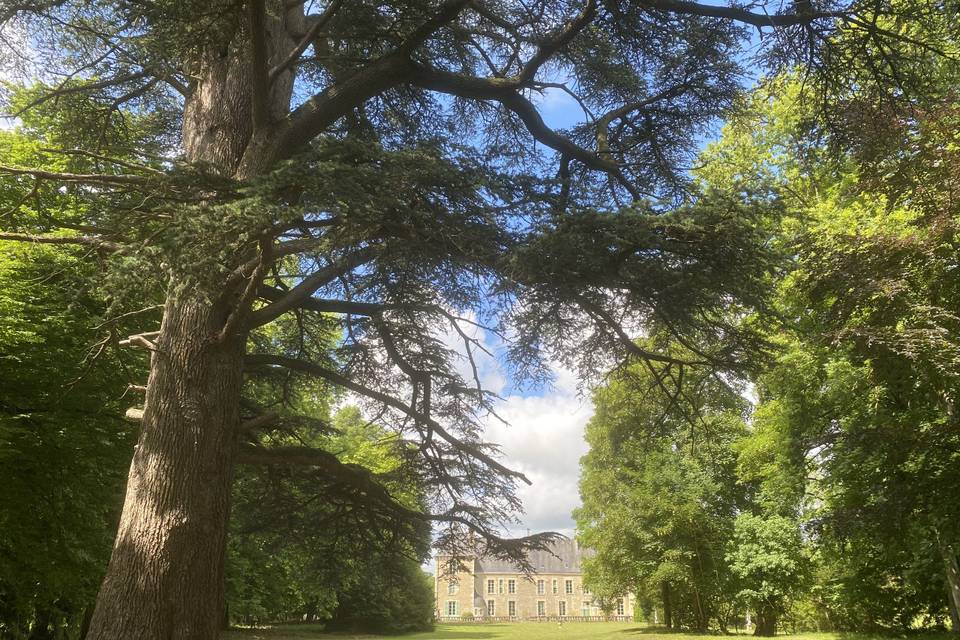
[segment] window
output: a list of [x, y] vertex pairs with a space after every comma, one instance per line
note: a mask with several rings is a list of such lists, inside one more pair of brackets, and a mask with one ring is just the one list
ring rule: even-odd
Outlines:
[[452, 581], [451, 581], [449, 582], [448, 583], [448, 595], [455, 595], [457, 592], [457, 588], [458, 586], [456, 582]]
[[458, 616], [458, 605], [457, 601], [447, 601], [446, 612], [447, 616]]
[[546, 615], [545, 612], [545, 601], [541, 600], [537, 602], [537, 614], [539, 617], [543, 617]]
[[558, 580], [553, 578], [552, 583], [552, 591], [553, 595], [558, 593]]
[[583, 593], [588, 595], [590, 594], [590, 590], [589, 589], [585, 584], [583, 587]]
[[516, 580], [510, 579], [512, 580], [508, 580], [508, 593], [511, 594], [515, 594], [516, 592]]
[[495, 616], [495, 601], [491, 599], [487, 601], [487, 615], [493, 617], [491, 616]]
[[487, 593], [490, 594], [494, 594], [495, 592], [495, 580], [491, 579], [487, 580]]
[[573, 580], [566, 580], [565, 583], [565, 593], [569, 595], [569, 594], [573, 594]]
[[544, 595], [545, 593], [545, 583], [543, 579], [537, 581], [537, 594], [540, 595]]
[[505, 580], [501, 579], [498, 582], [498, 593], [503, 595], [504, 591], [504, 581]]
[[582, 604], [581, 613], [582, 616], [587, 617], [585, 616], [590, 616], [590, 602], [586, 601], [585, 600]]
[[516, 617], [516, 602], [511, 600], [512, 601], [508, 601], [508, 615], [511, 617]]
[[566, 616], [566, 601], [559, 601], [558, 604], [558, 613], [560, 617]]
[[620, 616], [624, 616], [625, 614], [625, 609], [623, 597], [617, 600], [617, 615]]

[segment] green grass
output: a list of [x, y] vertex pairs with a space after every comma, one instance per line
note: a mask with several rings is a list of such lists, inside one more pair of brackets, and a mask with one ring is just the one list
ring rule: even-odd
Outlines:
[[[723, 636], [686, 633], [664, 633], [662, 627], [645, 626], [641, 623], [567, 623], [561, 626], [554, 622], [526, 622], [522, 623], [438, 625], [433, 632], [412, 634], [400, 636], [388, 636], [324, 633], [320, 625], [280, 625], [263, 629], [236, 629], [225, 635], [223, 640], [334, 640], [391, 638], [415, 640], [698, 640], [721, 640]], [[867, 634], [811, 633], [777, 637], [793, 640], [890, 640], [890, 636], [878, 636]], [[946, 640], [947, 635], [931, 633], [917, 637], [925, 640]]]

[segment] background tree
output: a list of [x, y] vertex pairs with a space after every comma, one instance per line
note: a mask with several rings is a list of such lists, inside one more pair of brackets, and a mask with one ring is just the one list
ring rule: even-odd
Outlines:
[[581, 461], [581, 495], [584, 505], [575, 512], [579, 537], [583, 544], [597, 550], [596, 556], [585, 561], [586, 578], [597, 593], [625, 594], [629, 590], [663, 607], [665, 625], [703, 630], [714, 624], [724, 630], [732, 612], [733, 594], [725, 555], [737, 513], [747, 507], [747, 492], [737, 482], [734, 442], [745, 435], [745, 402], [725, 380], [704, 369], [687, 370], [678, 388], [682, 401], [662, 391], [669, 375], [638, 363], [620, 371], [614, 380], [594, 394], [595, 414], [588, 425], [586, 437], [591, 449]]
[[[317, 473], [312, 469], [292, 469], [284, 465], [241, 468], [234, 494], [235, 512], [232, 520], [227, 567], [227, 598], [231, 619], [247, 623], [299, 619], [325, 623], [325, 629], [397, 633], [431, 628], [435, 605], [432, 581], [420, 568], [430, 549], [430, 531], [425, 522], [412, 528], [397, 515], [370, 508], [367, 497], [338, 480]], [[364, 419], [356, 407], [345, 407], [337, 412], [327, 430], [315, 434], [312, 444], [345, 463], [371, 472], [409, 509], [419, 508], [424, 494], [413, 478], [397, 475], [403, 461], [394, 454], [395, 435]]]
[[[315, 377], [364, 397], [384, 423], [416, 442], [430, 516], [448, 524], [440, 542], [453, 546], [458, 527], [479, 531], [498, 554], [521, 556], [496, 533], [518, 508], [511, 482], [523, 478], [501, 466], [479, 434], [491, 397], [454, 366], [455, 354], [435, 335], [442, 328], [460, 336], [468, 359], [479, 347], [456, 317], [467, 310], [511, 340], [510, 355], [520, 379], [542, 379], [547, 357], [577, 363], [588, 379], [628, 352], [664, 364], [665, 354], [640, 353], [624, 326], [659, 325], [685, 341], [698, 358], [736, 369], [759, 340], [727, 320], [748, 313], [758, 300], [763, 269], [751, 262], [753, 236], [729, 202], [705, 202], [675, 218], [656, 216], [681, 191], [697, 139], [740, 91], [740, 51], [751, 44], [747, 28], [775, 31], [763, 51], [796, 53], [815, 66], [831, 32], [849, 34], [844, 51], [898, 37], [897, 30], [878, 29], [879, 16], [892, 14], [922, 21], [942, 8], [869, 1], [826, 10], [798, 5], [783, 11], [674, 2], [488, 3], [467, 0], [327, 3], [249, 2], [12, 2], [0, 6], [0, 24], [24, 37], [8, 53], [26, 77], [39, 76], [43, 83], [30, 98], [19, 92], [8, 103], [15, 114], [46, 106], [72, 125], [73, 135], [55, 142], [98, 161], [95, 172], [50, 171], [15, 164], [1, 170], [15, 204], [38, 184], [76, 185], [86, 218], [68, 235], [56, 215], [4, 222], [3, 240], [76, 244], [112, 254], [108, 261], [116, 287], [164, 307], [162, 324], [147, 323], [125, 342], [151, 353], [140, 432], [114, 550], [92, 625], [90, 637], [213, 637], [223, 600], [223, 561], [234, 463], [240, 458], [240, 433], [267, 426], [270, 413], [247, 417], [241, 409], [247, 383], [263, 377]], [[307, 322], [291, 343], [271, 344], [261, 328], [285, 317], [303, 319], [321, 313], [337, 314], [344, 339], [333, 359], [312, 344]], [[532, 95], [550, 89], [570, 92], [585, 112], [582, 124], [562, 132], [546, 124]], [[102, 133], [134, 115], [143, 115], [157, 126], [149, 145]], [[245, 461], [281, 458], [260, 439], [242, 454]], [[328, 458], [287, 450], [286, 461], [323, 467]], [[68, 107], [79, 96], [87, 109]], [[615, 214], [610, 203], [629, 205]]]
[[[49, 639], [66, 630], [76, 634], [89, 617], [101, 574], [106, 564], [119, 511], [124, 477], [136, 434], [122, 418], [127, 371], [144, 371], [145, 362], [114, 349], [110, 341], [139, 319], [129, 317], [102, 324], [108, 302], [95, 282], [96, 269], [86, 249], [56, 250], [50, 246], [15, 244], [0, 245], [0, 484], [0, 637]], [[38, 188], [18, 214], [37, 218], [47, 207], [62, 209], [68, 216], [77, 204], [73, 196], [53, 189]], [[0, 157], [33, 165], [42, 154], [37, 145], [11, 132], [0, 130]], [[0, 201], [9, 202], [9, 194], [1, 194]]]
[[779, 516], [760, 516], [744, 513], [736, 518], [734, 529], [726, 559], [730, 564], [730, 571], [738, 579], [741, 587], [736, 595], [756, 614], [755, 636], [772, 636], [776, 633], [778, 617], [786, 610], [788, 598], [803, 592], [807, 582], [809, 565], [800, 531], [795, 520]]
[[[775, 80], [716, 149], [706, 174], [715, 186], [755, 194], [777, 194], [789, 214], [779, 238], [796, 258], [781, 286], [776, 305], [788, 323], [778, 338], [783, 348], [778, 364], [761, 379], [756, 434], [743, 449], [742, 472], [761, 482], [767, 505], [778, 503], [804, 519], [821, 546], [831, 586], [823, 594], [835, 626], [909, 628], [919, 616], [941, 622], [946, 608], [956, 618], [954, 514], [951, 499], [957, 426], [953, 402], [958, 358], [955, 345], [947, 336], [957, 334], [957, 296], [951, 272], [955, 263], [957, 211], [951, 185], [959, 165], [954, 138], [956, 59], [929, 58], [930, 78], [945, 82], [912, 108], [910, 116], [886, 125], [887, 134], [875, 139], [873, 129], [851, 130], [880, 107], [871, 94], [846, 96], [844, 127], [828, 128], [814, 117], [800, 84]], [[848, 144], [855, 141], [851, 151], [838, 157], [827, 152], [830, 145]]]

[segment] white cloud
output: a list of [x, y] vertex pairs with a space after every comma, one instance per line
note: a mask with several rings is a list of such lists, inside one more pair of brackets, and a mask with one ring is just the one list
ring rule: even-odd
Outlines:
[[[584, 437], [585, 426], [593, 414], [593, 405], [588, 395], [579, 393], [579, 378], [576, 373], [552, 362], [553, 384], [536, 394], [510, 394], [497, 403], [495, 409], [503, 421], [494, 416], [487, 417], [484, 440], [498, 444], [502, 454], [500, 459], [507, 467], [524, 473], [533, 484], [518, 483], [518, 493], [524, 509], [519, 525], [506, 533], [512, 536], [551, 531], [572, 537], [575, 533], [572, 511], [580, 505], [579, 490], [579, 460], [588, 450]], [[475, 353], [481, 383], [489, 390], [500, 393], [507, 387], [507, 377], [498, 359], [503, 353], [503, 346], [492, 334], [474, 326], [460, 323], [464, 332], [480, 341], [496, 357]], [[451, 349], [463, 353], [462, 340], [451, 327], [440, 336]], [[458, 364], [458, 370], [468, 381], [473, 379], [469, 364], [465, 359]], [[422, 567], [426, 572], [433, 574], [433, 559], [428, 559]]]
[[[571, 537], [575, 528], [571, 512], [580, 505], [578, 486], [580, 459], [588, 450], [583, 431], [594, 411], [589, 395], [580, 393], [579, 375], [556, 362], [551, 363], [552, 385], [532, 393], [522, 393], [510, 385], [503, 361], [505, 346], [496, 335], [475, 325], [476, 317], [472, 312], [462, 312], [463, 321], [459, 322], [460, 330], [483, 346], [472, 348], [477, 374], [484, 389], [506, 396], [494, 403], [497, 416], [487, 416], [484, 439], [501, 447], [500, 461], [510, 468], [524, 473], [531, 481], [531, 485], [518, 483], [518, 494], [522, 501], [524, 510], [518, 526], [507, 532], [514, 536], [546, 531], [555, 531]], [[462, 336], [452, 327], [445, 324], [437, 327], [435, 335], [449, 348], [462, 356], [454, 366], [468, 384], [473, 384], [473, 370], [466, 356]], [[345, 403], [363, 404], [352, 394], [345, 399]]]
[[524, 473], [532, 482], [532, 486], [520, 485], [519, 492], [525, 511], [521, 527], [512, 533], [522, 534], [549, 530], [571, 535], [574, 528], [571, 511], [580, 504], [578, 489], [579, 461], [587, 450], [583, 429], [594, 412], [590, 399], [578, 396], [575, 373], [554, 366], [556, 381], [553, 388], [535, 396], [514, 395], [505, 398], [497, 410], [509, 424], [491, 420], [486, 433], [487, 439], [502, 445], [504, 463], [508, 466]]
[[[512, 393], [496, 404], [496, 412], [507, 424], [491, 415], [487, 420], [484, 438], [501, 446], [502, 460], [509, 467], [525, 474], [532, 481], [531, 485], [520, 484], [517, 489], [525, 511], [519, 527], [511, 531], [511, 535], [523, 535], [527, 532], [555, 531], [572, 536], [574, 526], [571, 513], [580, 503], [578, 488], [580, 458], [587, 452], [583, 429], [594, 412], [589, 396], [579, 394], [579, 378], [576, 373], [552, 362], [553, 385], [535, 394]], [[481, 384], [490, 391], [501, 394], [507, 387], [507, 375], [497, 358], [503, 355], [503, 344], [493, 334], [463, 321], [460, 328], [471, 337], [477, 339], [494, 357], [473, 349]], [[462, 338], [450, 327], [441, 338], [451, 349], [463, 353]], [[464, 358], [458, 365], [459, 372], [470, 382], [473, 375], [468, 361]], [[476, 317], [468, 313], [463, 316], [472, 322]]]

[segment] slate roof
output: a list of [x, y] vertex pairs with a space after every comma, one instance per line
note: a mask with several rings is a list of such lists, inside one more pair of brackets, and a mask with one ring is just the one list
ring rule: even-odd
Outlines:
[[[535, 573], [550, 574], [582, 574], [581, 560], [585, 557], [591, 557], [596, 553], [591, 549], [580, 548], [575, 539], [561, 538], [549, 545], [549, 551], [532, 551], [528, 556]], [[519, 573], [519, 568], [511, 562], [495, 558], [478, 557], [475, 574], [488, 573]]]

